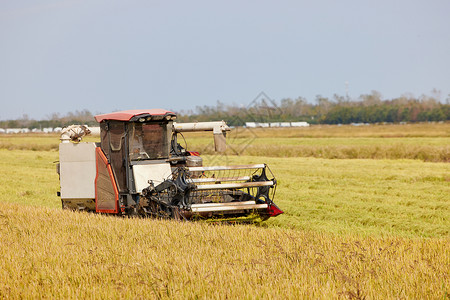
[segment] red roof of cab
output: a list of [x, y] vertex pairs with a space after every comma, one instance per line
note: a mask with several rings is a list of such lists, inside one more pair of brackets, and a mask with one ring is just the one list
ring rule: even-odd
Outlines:
[[101, 122], [105, 120], [128, 121], [132, 118], [136, 116], [145, 114], [156, 115], [160, 115], [171, 114], [175, 115], [176, 114], [172, 112], [167, 110], [161, 109], [149, 109], [147, 110], [129, 110], [110, 113], [106, 114], [98, 115], [95, 116], [96, 121], [100, 123]]

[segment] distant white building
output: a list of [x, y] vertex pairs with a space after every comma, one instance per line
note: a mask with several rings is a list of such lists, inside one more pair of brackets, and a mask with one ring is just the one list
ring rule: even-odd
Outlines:
[[6, 130], [2, 128], [0, 128], [0, 133], [6, 133]]
[[307, 122], [291, 122], [291, 126], [294, 127], [308, 127], [311, 125]]
[[53, 132], [53, 128], [51, 127], [47, 127], [49, 128], [44, 128], [41, 130], [45, 133], [49, 133]]
[[252, 122], [246, 122], [244, 127], [251, 128], [256, 128], [283, 127], [308, 127], [311, 125], [307, 122], [272, 122], [268, 123]]
[[245, 125], [248, 128], [266, 128], [270, 127], [270, 124], [268, 123], [252, 122], [246, 122]]
[[24, 133], [28, 133], [31, 131], [27, 128], [7, 128], [5, 132], [8, 134], [13, 134]]

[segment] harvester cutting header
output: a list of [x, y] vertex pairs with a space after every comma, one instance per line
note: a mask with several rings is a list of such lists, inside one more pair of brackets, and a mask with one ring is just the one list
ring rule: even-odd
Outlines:
[[172, 112], [160, 109], [130, 110], [94, 116], [100, 124], [100, 143], [80, 142], [83, 135], [90, 133], [85, 126], [71, 126], [62, 131], [59, 150], [60, 160], [58, 168], [61, 189], [59, 193], [64, 208], [122, 215], [135, 215], [181, 219], [206, 218], [225, 218], [258, 215], [263, 219], [283, 213], [273, 202], [276, 186], [276, 181], [266, 164], [227, 166], [203, 166], [202, 159], [197, 152], [189, 152], [177, 142], [178, 135], [184, 132], [201, 131], [213, 131], [215, 147], [216, 151], [223, 152], [226, 148], [226, 132], [230, 130], [224, 121], [216, 122], [175, 123], [176, 115]]

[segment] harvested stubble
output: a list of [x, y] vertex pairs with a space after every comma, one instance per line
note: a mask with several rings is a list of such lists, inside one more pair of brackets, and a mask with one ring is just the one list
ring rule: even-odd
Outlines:
[[[380, 125], [372, 124], [367, 126], [335, 125], [312, 125], [311, 127], [269, 128], [249, 128], [237, 127], [232, 129], [231, 133], [243, 138], [252, 138], [256, 136], [260, 138], [271, 138], [275, 136], [283, 138], [402, 138], [425, 137], [450, 137], [450, 122], [444, 123], [420, 123], [400, 125], [401, 124]], [[190, 133], [186, 135], [208, 136], [206, 133]]]
[[[338, 159], [413, 159], [434, 162], [450, 162], [450, 123], [437, 124], [421, 123], [422, 124], [356, 126], [316, 125], [306, 128], [261, 128], [247, 129], [239, 127], [232, 130], [228, 135], [228, 155], [244, 155], [278, 157], [312, 157]], [[44, 151], [58, 149], [58, 134], [30, 134], [8, 135], [2, 134], [0, 138], [0, 149]], [[214, 154], [214, 148], [210, 133], [185, 133], [190, 151], [199, 151], [203, 154]], [[85, 138], [85, 141], [99, 141], [99, 136], [90, 136]]]
[[[252, 143], [248, 145], [231, 144], [227, 151], [227, 155], [244, 155], [274, 157], [310, 157], [336, 159], [415, 159], [430, 162], [450, 162], [450, 145], [445, 145], [441, 146], [435, 145], [410, 145], [401, 143], [392, 145], [342, 145], [338, 144], [322, 145], [290, 145], [283, 142], [285, 141], [272, 139], [263, 145]], [[214, 147], [210, 144], [201, 144], [196, 146], [204, 153], [210, 155], [214, 153]], [[264, 142], [261, 138], [258, 142]]]
[[347, 297], [352, 299], [375, 298], [446, 298], [449, 292], [450, 264], [449, 239], [417, 239], [361, 237], [282, 229], [267, 229], [241, 225], [232, 226], [145, 219], [128, 219], [11, 204], [0, 203], [0, 243], [0, 298], [148, 298], [209, 299], [322, 298], [326, 299]]
[[[59, 150], [59, 134], [55, 133], [47, 134], [36, 134], [0, 134], [0, 149], [15, 150], [23, 150], [42, 151]], [[83, 141], [95, 142], [99, 141], [99, 136], [88, 136], [83, 139]]]
[[[350, 126], [333, 126], [329, 125], [313, 126], [309, 128], [260, 128], [252, 129], [238, 128], [234, 129], [227, 135], [228, 155], [244, 155], [278, 157], [312, 157], [338, 159], [414, 159], [433, 162], [450, 162], [450, 123], [444, 124], [420, 124], [398, 125], [375, 125], [358, 127]], [[214, 147], [210, 138], [204, 133], [187, 133], [186, 137], [191, 150], [200, 151], [205, 154], [214, 154]]]

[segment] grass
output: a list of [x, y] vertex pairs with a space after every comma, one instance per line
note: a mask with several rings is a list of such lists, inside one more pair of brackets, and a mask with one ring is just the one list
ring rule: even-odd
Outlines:
[[279, 226], [299, 229], [351, 234], [355, 233], [367, 235], [390, 235], [412, 237], [444, 237], [450, 235], [450, 166], [445, 163], [429, 163], [413, 160], [336, 160], [309, 158], [271, 158], [226, 156], [220, 157], [210, 156], [205, 158], [205, 165], [218, 164], [267, 163], [276, 176], [278, 184], [275, 202], [284, 210], [285, 214], [267, 221], [265, 226]]
[[126, 219], [13, 204], [0, 203], [1, 244], [0, 273], [0, 298], [66, 298], [70, 299], [89, 298], [104, 299], [121, 298], [194, 299], [253, 299], [346, 298], [351, 299], [424, 298], [445, 299], [449, 294], [450, 263], [449, 239], [410, 239], [391, 237], [366, 237], [284, 229], [264, 229], [251, 226], [217, 226], [205, 224], [145, 219]]
[[52, 207], [61, 207], [60, 202], [56, 194], [59, 189], [58, 176], [56, 172], [56, 162], [58, 159], [58, 151], [42, 151], [20, 150], [0, 150], [0, 171], [2, 184], [0, 186], [0, 202], [10, 202], [28, 205]]
[[[247, 156], [204, 156], [205, 165], [226, 164], [267, 163], [279, 181], [275, 201], [286, 213], [263, 224], [269, 226], [350, 234], [355, 233], [362, 235], [389, 235], [409, 237], [447, 237], [450, 232], [450, 202], [448, 198], [450, 191], [450, 166], [445, 163], [428, 163], [416, 160], [336, 160], [309, 158], [266, 158]], [[10, 202], [56, 208], [60, 207], [60, 199], [56, 196], [59, 186], [54, 161], [58, 160], [58, 151], [0, 150], [0, 171], [3, 176], [0, 188], [0, 202]]]

